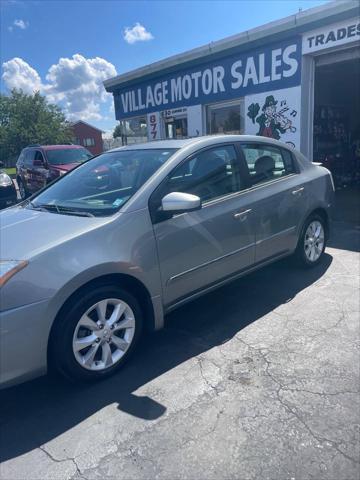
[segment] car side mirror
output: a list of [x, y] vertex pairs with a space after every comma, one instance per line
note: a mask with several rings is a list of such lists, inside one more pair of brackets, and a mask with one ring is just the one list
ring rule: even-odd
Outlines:
[[179, 213], [192, 211], [197, 210], [201, 208], [201, 201], [200, 197], [191, 194], [180, 192], [172, 192], [163, 197], [161, 204], [163, 212], [175, 213]]

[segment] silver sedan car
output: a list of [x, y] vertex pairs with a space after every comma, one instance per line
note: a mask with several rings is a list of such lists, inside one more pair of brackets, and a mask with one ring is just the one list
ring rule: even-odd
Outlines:
[[1, 257], [0, 382], [5, 386], [45, 373], [50, 366], [74, 381], [94, 380], [111, 375], [121, 367], [133, 351], [141, 335], [163, 327], [165, 313], [227, 282], [279, 259], [291, 255], [305, 267], [316, 266], [321, 260], [329, 233], [329, 214], [334, 190], [330, 171], [308, 161], [302, 154], [277, 141], [262, 137], [221, 135], [194, 139], [162, 141], [124, 147], [107, 152], [81, 165], [26, 201], [1, 213]]

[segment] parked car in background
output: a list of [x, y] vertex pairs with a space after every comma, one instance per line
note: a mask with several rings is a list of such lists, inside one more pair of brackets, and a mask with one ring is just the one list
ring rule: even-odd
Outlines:
[[104, 378], [119, 369], [134, 349], [143, 331], [163, 328], [165, 313], [227, 282], [279, 259], [293, 255], [302, 266], [313, 267], [321, 261], [329, 234], [329, 216], [334, 190], [331, 174], [326, 168], [311, 163], [302, 154], [275, 140], [254, 136], [221, 135], [194, 139], [161, 141], [124, 147], [104, 153], [85, 163], [26, 202], [0, 213], [1, 237], [1, 286], [0, 346], [1, 352], [0, 381], [5, 385], [44, 373], [49, 364], [67, 377], [79, 381]]
[[0, 209], [6, 208], [17, 203], [17, 194], [16, 189], [14, 183], [12, 179], [6, 172], [2, 167], [4, 166], [2, 162], [0, 162]]
[[17, 171], [16, 176], [17, 181], [21, 198], [24, 199], [28, 196], [36, 192], [60, 176], [93, 156], [88, 150], [81, 146], [75, 145], [31, 145], [23, 149], [17, 161], [16, 167]]

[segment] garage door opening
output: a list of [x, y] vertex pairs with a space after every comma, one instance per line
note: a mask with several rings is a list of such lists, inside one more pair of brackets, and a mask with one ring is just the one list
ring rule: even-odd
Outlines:
[[320, 162], [332, 172], [335, 184], [337, 189], [353, 186], [359, 186], [360, 180], [360, 57], [347, 54], [346, 61], [339, 55], [328, 60], [320, 58], [315, 70], [314, 144], [313, 160]]

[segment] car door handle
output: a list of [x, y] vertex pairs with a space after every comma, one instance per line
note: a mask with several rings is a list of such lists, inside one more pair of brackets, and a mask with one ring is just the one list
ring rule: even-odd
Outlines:
[[247, 209], [247, 210], [235, 213], [233, 216], [234, 219], [243, 219], [253, 210], [251, 209]]
[[294, 195], [296, 195], [304, 191], [304, 187], [301, 187], [297, 189], [292, 191], [291, 193]]

